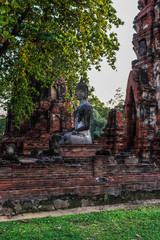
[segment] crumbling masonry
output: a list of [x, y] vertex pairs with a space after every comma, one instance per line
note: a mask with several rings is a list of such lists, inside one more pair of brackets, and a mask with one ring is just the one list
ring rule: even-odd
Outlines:
[[[128, 83], [126, 92], [125, 107], [125, 127], [122, 125], [115, 128], [116, 138], [119, 139], [119, 136], [117, 130], [121, 128], [120, 140], [118, 146], [112, 151], [115, 153], [122, 151], [130, 151], [136, 154], [137, 157], [142, 161], [152, 161], [159, 162], [160, 150], [160, 84], [160, 1], [150, 0], [138, 0], [138, 7], [140, 11], [134, 20], [133, 25], [136, 32], [133, 36], [133, 48], [138, 58], [132, 62], [132, 69], [129, 75]], [[107, 134], [109, 139], [115, 138], [115, 135], [112, 136], [106, 133], [110, 132], [110, 126], [107, 126], [104, 131], [104, 136]], [[105, 143], [109, 140], [103, 138], [103, 144], [104, 148], [108, 147]], [[121, 122], [120, 116], [117, 120]], [[113, 126], [112, 131], [113, 133]]]
[[73, 118], [73, 113], [68, 113], [67, 109], [68, 109], [70, 103], [64, 100], [66, 89], [64, 85], [64, 80], [59, 78], [58, 83], [51, 87], [46, 88], [42, 88], [38, 82], [35, 87], [40, 90], [40, 96], [35, 98], [35, 109], [30, 119], [22, 122], [18, 130], [14, 128], [13, 117], [10, 111], [7, 116], [6, 123], [5, 133], [2, 140], [0, 144], [1, 146], [1, 153], [4, 151], [7, 145], [13, 143], [16, 147], [16, 152], [19, 154], [25, 154], [30, 155], [31, 153], [36, 151], [38, 153], [43, 152], [43, 150], [49, 148], [49, 141], [53, 135], [53, 134], [66, 132], [68, 129], [72, 128], [74, 123]]

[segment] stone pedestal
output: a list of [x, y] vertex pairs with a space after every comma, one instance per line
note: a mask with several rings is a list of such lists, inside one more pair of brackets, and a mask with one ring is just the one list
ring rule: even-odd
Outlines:
[[73, 157], [77, 158], [78, 157], [90, 157], [95, 156], [96, 151], [98, 151], [102, 149], [102, 144], [87, 144], [85, 145], [60, 145], [61, 156], [64, 157]]

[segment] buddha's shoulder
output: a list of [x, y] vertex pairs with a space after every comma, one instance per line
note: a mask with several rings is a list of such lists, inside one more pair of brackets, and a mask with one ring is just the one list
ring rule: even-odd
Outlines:
[[86, 103], [82, 105], [83, 108], [92, 109], [92, 105], [90, 103], [86, 102]]

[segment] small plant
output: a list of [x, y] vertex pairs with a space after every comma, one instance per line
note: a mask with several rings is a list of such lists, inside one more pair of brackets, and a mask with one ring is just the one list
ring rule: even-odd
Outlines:
[[6, 120], [3, 116], [3, 118], [0, 117], [0, 141], [2, 139], [5, 128], [5, 124]]

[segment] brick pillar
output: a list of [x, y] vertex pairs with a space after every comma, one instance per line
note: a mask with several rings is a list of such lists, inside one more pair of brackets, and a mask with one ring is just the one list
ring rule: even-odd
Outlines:
[[112, 110], [111, 110], [108, 116], [108, 122], [106, 126], [103, 131], [104, 131], [104, 135], [103, 133], [102, 138], [103, 149], [110, 149], [113, 154], [115, 154], [124, 149], [124, 126], [122, 114], [120, 110], [114, 109]]

